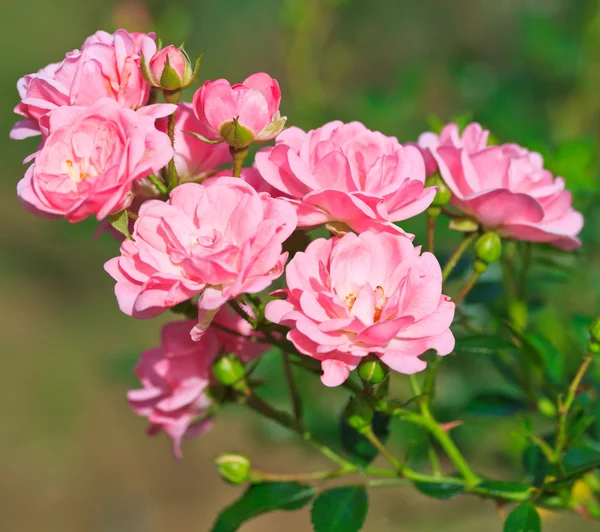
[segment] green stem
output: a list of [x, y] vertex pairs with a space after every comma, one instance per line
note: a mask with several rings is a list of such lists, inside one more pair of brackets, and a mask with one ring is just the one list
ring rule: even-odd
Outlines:
[[427, 251], [434, 254], [435, 239], [436, 217], [428, 214], [427, 217]]
[[434, 418], [430, 414], [426, 415], [422, 415], [411, 413], [406, 413], [400, 417], [404, 420], [418, 425], [424, 428], [435, 438], [446, 454], [464, 478], [467, 485], [472, 486], [476, 485], [479, 481], [479, 477], [474, 473], [448, 434]]
[[375, 434], [370, 427], [366, 432], [362, 433], [363, 435], [384, 458], [389, 461], [392, 466], [402, 475], [406, 469], [403, 463], [392, 454], [385, 446]]
[[240, 177], [243, 164], [244, 160], [248, 153], [248, 147], [237, 149], [230, 146], [230, 152], [233, 159], [233, 177]]
[[481, 273], [474, 270], [471, 275], [468, 281], [455, 298], [453, 298], [454, 303], [457, 305], [467, 296], [470, 291], [474, 286], [481, 275]]
[[154, 174], [150, 174], [147, 176], [149, 180], [156, 188], [162, 195], [167, 196], [168, 192], [167, 188], [163, 182], [159, 177]]
[[462, 241], [452, 255], [451, 255], [443, 269], [442, 276], [442, 282], [446, 281], [454, 269], [460, 259], [465, 252], [478, 235], [478, 233], [476, 232], [466, 234]]
[[288, 352], [283, 351], [282, 356], [284, 367], [284, 371], [292, 403], [295, 421], [299, 424], [302, 424], [302, 406], [300, 397], [294, 378]]
[[[174, 156], [168, 163], [167, 173], [168, 191], [173, 190], [179, 183], [179, 177], [175, 165], [175, 161]], [[175, 148], [175, 126], [176, 112], [175, 112], [168, 116], [168, 135], [171, 141], [171, 144], [174, 150]]]
[[308, 443], [322, 454], [338, 465], [342, 469], [350, 471], [356, 471], [356, 466], [328, 447], [314, 439], [311, 434], [307, 431], [291, 416], [285, 412], [276, 409], [250, 391], [250, 394], [243, 397], [251, 408], [266, 417], [274, 421], [298, 434]]
[[569, 387], [566, 399], [559, 407], [559, 416], [556, 443], [553, 462], [558, 463], [562, 457], [562, 453], [566, 444], [567, 436], [566, 426], [570, 409], [576, 397], [579, 387], [584, 376], [593, 360], [594, 356], [592, 352], [587, 352], [578, 369], [578, 370]]
[[318, 471], [307, 473], [290, 474], [282, 473], [272, 473], [264, 472], [259, 470], [253, 469], [250, 475], [252, 482], [306, 482], [324, 480], [345, 476], [353, 472], [342, 468], [342, 469], [322, 471]]
[[411, 485], [411, 481], [407, 479], [403, 478], [397, 478], [391, 479], [372, 479], [367, 482], [367, 487], [373, 488], [384, 487], [391, 487], [404, 486]]

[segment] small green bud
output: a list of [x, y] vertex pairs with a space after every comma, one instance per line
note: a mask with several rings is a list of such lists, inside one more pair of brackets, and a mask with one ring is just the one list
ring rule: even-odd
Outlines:
[[489, 265], [485, 262], [478, 259], [475, 259], [474, 264], [474, 269], [476, 273], [480, 274], [484, 273], [487, 269]]
[[537, 405], [538, 411], [545, 416], [551, 418], [555, 417], [557, 413], [557, 409], [555, 405], [551, 400], [546, 397], [542, 397], [538, 400]]
[[248, 129], [240, 125], [237, 119], [226, 123], [221, 127], [220, 132], [221, 136], [226, 143], [233, 148], [237, 150], [245, 148], [251, 144], [255, 138], [253, 133]]
[[390, 369], [383, 363], [379, 359], [376, 355], [370, 355], [362, 359], [362, 360], [358, 367], [358, 374], [362, 381], [367, 384], [373, 385], [381, 383], [386, 377]]
[[588, 345], [588, 347], [589, 351], [595, 354], [596, 354], [600, 353], [600, 344], [599, 342], [591, 341]]
[[431, 205], [433, 207], [442, 207], [449, 203], [452, 196], [452, 192], [447, 186], [439, 174], [436, 173], [428, 178], [425, 183], [425, 187], [438, 187], [438, 190], [434, 199]]
[[476, 257], [487, 264], [490, 264], [496, 261], [500, 258], [502, 251], [502, 244], [500, 236], [494, 232], [486, 232], [478, 238], [474, 246]]
[[229, 353], [221, 356], [213, 363], [212, 370], [217, 381], [226, 386], [232, 387], [235, 389], [239, 389], [244, 381], [245, 371], [244, 365], [236, 355]]
[[354, 428], [358, 433], [367, 433], [371, 428], [371, 424], [374, 414], [374, 412], [370, 405], [365, 402], [354, 397], [351, 397], [344, 412], [344, 419], [346, 420], [347, 424]]
[[590, 330], [591, 340], [593, 342], [600, 343], [600, 317], [596, 317], [592, 322], [590, 326]]
[[246, 456], [239, 454], [225, 453], [218, 456], [214, 461], [220, 476], [229, 483], [235, 485], [241, 485], [248, 481], [250, 476], [251, 464], [250, 460]]
[[427, 216], [435, 218], [441, 213], [441, 208], [437, 207], [429, 207], [426, 211]]

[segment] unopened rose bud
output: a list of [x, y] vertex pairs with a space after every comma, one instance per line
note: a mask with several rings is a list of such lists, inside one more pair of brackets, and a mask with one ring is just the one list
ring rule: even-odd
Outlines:
[[235, 485], [241, 485], [248, 481], [250, 476], [251, 464], [250, 460], [246, 456], [239, 454], [225, 453], [218, 456], [214, 461], [220, 476], [229, 483]]
[[452, 196], [452, 192], [447, 186], [439, 174], [434, 174], [426, 180], [425, 185], [427, 187], [435, 187], [439, 188], [431, 205], [431, 207], [442, 207], [449, 203]]
[[369, 355], [362, 360], [358, 367], [358, 374], [364, 383], [374, 385], [382, 382], [386, 377], [390, 369], [385, 364], [381, 362], [377, 356], [373, 355]]
[[496, 261], [500, 258], [502, 251], [502, 244], [500, 236], [494, 232], [487, 232], [480, 236], [474, 246], [476, 258], [488, 265]]
[[356, 397], [352, 397], [349, 401], [344, 412], [344, 418], [347, 424], [354, 428], [354, 429], [360, 433], [364, 433], [371, 429], [371, 423], [373, 419], [374, 412], [371, 406], [365, 402], [357, 399]]
[[245, 373], [245, 369], [243, 364], [239, 358], [234, 354], [230, 353], [220, 357], [213, 363], [212, 370], [217, 381], [224, 385], [238, 390], [244, 381]]
[[166, 95], [172, 96], [174, 92], [178, 94], [180, 90], [189, 86], [194, 80], [198, 73], [200, 58], [193, 69], [191, 61], [186, 51], [182, 47], [178, 48], [172, 45], [157, 51], [155, 47], [144, 50], [142, 60], [142, 72], [146, 81], [151, 85], [163, 89]]

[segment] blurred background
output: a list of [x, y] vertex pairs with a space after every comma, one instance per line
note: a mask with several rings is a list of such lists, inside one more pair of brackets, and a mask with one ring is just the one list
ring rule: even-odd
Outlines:
[[[119, 313], [113, 293], [113, 281], [103, 272], [103, 262], [118, 253], [118, 244], [106, 235], [94, 240], [94, 221], [73, 225], [60, 221], [45, 221], [26, 214], [15, 195], [15, 185], [25, 171], [20, 161], [36, 148], [36, 141], [9, 142], [8, 131], [17, 118], [11, 111], [17, 100], [16, 79], [62, 57], [96, 30], [156, 31], [165, 43], [185, 43], [192, 57], [206, 50], [199, 80], [224, 77], [237, 82], [256, 71], [268, 71], [283, 87], [282, 111], [290, 124], [310, 129], [332, 119], [355, 120], [407, 142], [442, 120], [479, 120], [501, 141], [514, 141], [543, 152], [549, 168], [565, 178], [586, 218], [583, 253], [566, 259], [565, 267], [534, 270], [529, 293], [531, 327], [549, 336], [564, 356], [567, 369], [576, 364], [585, 338], [584, 323], [600, 310], [600, 259], [598, 151], [600, 140], [600, 7], [597, 0], [432, 0], [410, 1], [308, 0], [145, 0], [28, 0], [4, 3], [0, 67], [2, 192], [0, 196], [0, 292], [4, 306], [0, 313], [0, 419], [0, 530], [26, 532], [43, 528], [47, 532], [121, 532], [207, 531], [219, 510], [241, 492], [220, 482], [209, 460], [222, 451], [244, 451], [260, 469], [276, 472], [309, 471], [327, 464], [278, 428], [231, 408], [206, 438], [184, 443], [184, 460], [174, 461], [165, 437], [147, 438], [144, 421], [129, 410], [124, 393], [136, 383], [130, 372], [141, 350], [157, 344], [160, 320], [137, 321]], [[443, 502], [432, 501], [409, 488], [370, 491], [371, 507], [365, 531], [494, 531], [503, 528], [492, 503], [465, 497]], [[520, 479], [523, 442], [516, 421], [474, 416], [454, 434], [479, 471], [501, 478]], [[494, 385], [499, 378], [479, 356], [452, 356], [441, 366], [440, 419], [450, 419], [476, 390]], [[327, 390], [311, 379], [305, 385], [316, 405], [309, 411], [309, 424], [323, 439], [335, 439], [338, 427], [332, 407], [343, 404], [344, 392]], [[308, 511], [290, 514], [277, 513], [251, 521], [243, 530], [310, 531]], [[470, 302], [484, 314], [503, 294], [493, 270]], [[278, 357], [270, 357], [260, 370], [271, 381], [270, 398], [286, 407]], [[547, 531], [598, 529], [581, 518], [544, 513]], [[398, 426], [390, 447], [397, 451], [418, 436]], [[443, 232], [438, 245], [446, 254], [456, 244], [458, 236]], [[423, 243], [423, 219], [408, 226]], [[404, 395], [404, 380], [399, 377], [392, 384], [395, 395]]]

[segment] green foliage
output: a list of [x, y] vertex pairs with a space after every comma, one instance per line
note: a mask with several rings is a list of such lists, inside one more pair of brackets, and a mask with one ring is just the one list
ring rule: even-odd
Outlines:
[[530, 502], [524, 502], [511, 511], [504, 524], [504, 532], [541, 532], [541, 519], [534, 505]]
[[293, 482], [274, 482], [253, 485], [233, 504], [220, 513], [213, 527], [211, 532], [233, 532], [237, 530], [247, 521], [259, 515], [276, 510], [290, 511], [299, 509], [306, 505], [314, 496], [316, 492], [314, 488]]
[[115, 229], [122, 234], [131, 241], [132, 237], [129, 230], [129, 218], [127, 210], [124, 210], [117, 213], [108, 216], [108, 219], [114, 229]]
[[455, 351], [459, 352], [490, 355], [497, 354], [500, 350], [515, 349], [516, 346], [513, 343], [498, 336], [478, 335], [473, 335], [460, 338], [456, 341]]
[[563, 458], [562, 467], [565, 476], [568, 477], [580, 476], [590, 470], [600, 467], [600, 451], [586, 446], [580, 446], [568, 450]]
[[[354, 462], [362, 466], [366, 466], [374, 460], [379, 453], [366, 438], [366, 437], [358, 432], [346, 422], [345, 418], [342, 417], [341, 428], [341, 439], [344, 450], [349, 454]], [[373, 431], [378, 438], [385, 444], [390, 434], [390, 423], [391, 417], [387, 414], [380, 412], [375, 412], [373, 418], [371, 426]]]
[[345, 486], [324, 491], [315, 499], [311, 512], [311, 519], [315, 532], [358, 532], [362, 527], [366, 517], [368, 508], [368, 499], [366, 489], [362, 486]]
[[429, 497], [443, 500], [450, 499], [465, 491], [465, 487], [459, 484], [443, 482], [431, 482], [419, 481], [413, 483], [416, 489], [423, 494]]
[[526, 410], [529, 406], [522, 399], [506, 394], [499, 392], [483, 392], [474, 397], [468, 404], [466, 409], [469, 414], [476, 415], [502, 417], [512, 415], [520, 411]]

